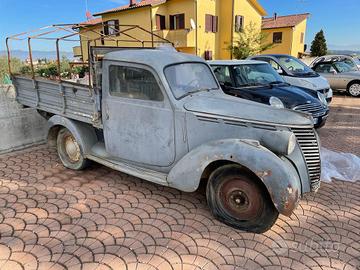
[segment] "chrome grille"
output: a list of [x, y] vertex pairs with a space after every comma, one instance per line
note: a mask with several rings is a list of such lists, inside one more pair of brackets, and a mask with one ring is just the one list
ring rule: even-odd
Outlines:
[[309, 113], [315, 118], [317, 118], [326, 114], [326, 108], [324, 108], [321, 104], [317, 104], [311, 103], [309, 104], [305, 104], [294, 107], [294, 110], [304, 112]]
[[307, 165], [309, 176], [311, 183], [311, 191], [317, 191], [320, 186], [321, 166], [319, 146], [316, 134], [314, 129], [308, 128], [304, 129], [296, 128], [291, 128], [296, 137], [301, 149]]

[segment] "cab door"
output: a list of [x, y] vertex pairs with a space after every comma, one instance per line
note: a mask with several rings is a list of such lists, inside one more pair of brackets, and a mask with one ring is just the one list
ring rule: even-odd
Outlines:
[[103, 78], [103, 88], [102, 111], [104, 135], [106, 148], [107, 153], [116, 158], [153, 166], [161, 166], [165, 167], [170, 165], [174, 162], [175, 156], [174, 112], [171, 106], [168, 98], [156, 73], [148, 66], [117, 62], [105, 62], [104, 67], [108, 76]]

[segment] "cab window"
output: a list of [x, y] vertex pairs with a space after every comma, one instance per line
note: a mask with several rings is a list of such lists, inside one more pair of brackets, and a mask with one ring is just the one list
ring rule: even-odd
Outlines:
[[144, 100], [161, 101], [164, 99], [163, 95], [157, 82], [153, 74], [148, 70], [140, 68], [124, 66], [113, 65], [109, 67], [109, 91], [112, 96], [127, 98]]

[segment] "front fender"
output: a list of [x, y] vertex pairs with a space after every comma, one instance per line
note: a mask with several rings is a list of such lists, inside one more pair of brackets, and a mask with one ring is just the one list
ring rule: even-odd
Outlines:
[[296, 170], [290, 162], [285, 158], [280, 158], [272, 152], [265, 148], [255, 141], [236, 139], [227, 139], [209, 142], [194, 149], [187, 154], [173, 167], [168, 176], [168, 185], [187, 192], [194, 192], [198, 187], [202, 174], [209, 164], [216, 161], [227, 161], [239, 164], [247, 168], [259, 177], [266, 187], [275, 206], [280, 213], [289, 216], [297, 206], [301, 193], [301, 182]]
[[57, 115], [55, 115], [48, 120], [48, 141], [50, 145], [54, 145], [56, 142], [57, 131], [55, 134], [54, 132], [60, 127], [64, 127], [68, 129], [73, 135], [78, 143], [83, 154], [85, 155], [89, 154], [92, 146], [98, 141], [94, 128], [88, 124], [73, 120]]

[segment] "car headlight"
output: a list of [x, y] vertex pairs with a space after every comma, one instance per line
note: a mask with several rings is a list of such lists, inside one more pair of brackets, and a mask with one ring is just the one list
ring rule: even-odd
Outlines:
[[295, 149], [297, 143], [297, 139], [294, 133], [289, 137], [288, 145], [287, 154], [290, 155]]
[[270, 97], [269, 102], [270, 106], [280, 109], [285, 108], [284, 104], [283, 103], [279, 98], [275, 97]]
[[325, 95], [320, 92], [317, 92], [318, 97], [321, 102], [325, 105], [328, 105]]

